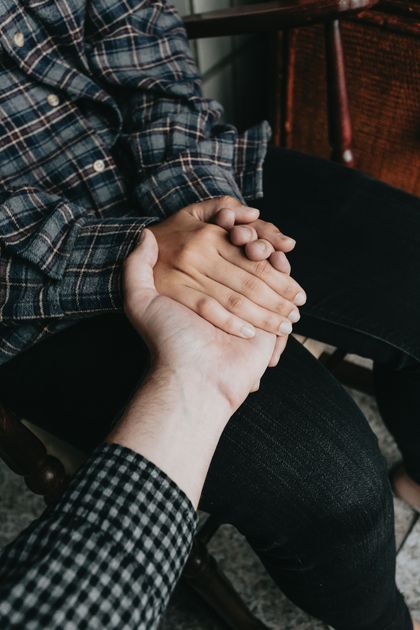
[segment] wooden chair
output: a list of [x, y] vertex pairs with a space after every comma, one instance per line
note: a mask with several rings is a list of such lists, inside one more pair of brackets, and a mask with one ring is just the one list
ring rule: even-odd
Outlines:
[[[185, 17], [185, 24], [190, 38], [211, 37], [265, 32], [271, 36], [274, 47], [273, 79], [274, 131], [274, 143], [288, 146], [293, 110], [292, 86], [294, 69], [294, 28], [317, 23], [324, 23], [327, 71], [329, 138], [333, 159], [351, 166], [353, 161], [351, 146], [351, 130], [339, 20], [342, 17], [373, 6], [377, 0], [286, 0], [265, 2]], [[44, 497], [47, 504], [54, 502], [61, 494], [68, 483], [70, 475], [82, 460], [84, 456], [39, 428], [17, 419], [12, 412], [0, 406], [0, 456], [13, 471], [23, 476], [29, 489]], [[266, 628], [247, 608], [206, 549], [206, 545], [220, 525], [210, 516], [197, 535], [191, 555], [183, 574], [183, 580], [215, 611], [228, 627], [243, 630], [256, 630]], [[322, 345], [312, 341], [302, 340], [317, 357], [322, 353]]]

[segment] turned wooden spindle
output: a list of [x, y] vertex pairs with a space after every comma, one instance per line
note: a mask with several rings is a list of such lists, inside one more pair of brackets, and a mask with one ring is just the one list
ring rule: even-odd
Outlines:
[[281, 110], [283, 112], [280, 139], [280, 145], [286, 148], [290, 148], [292, 144], [293, 121], [294, 107], [294, 92], [296, 49], [296, 29], [286, 29], [283, 34], [283, 62], [284, 66], [282, 87]]
[[352, 148], [352, 129], [347, 90], [344, 55], [339, 19], [326, 22], [325, 29], [326, 68], [327, 76], [327, 95], [329, 142], [332, 150], [331, 159], [350, 167], [354, 166], [354, 160]]
[[0, 456], [14, 472], [24, 477], [27, 487], [33, 492], [44, 497], [46, 503], [51, 504], [60, 496], [68, 483], [68, 478], [61, 462], [56, 458], [48, 454], [43, 444], [25, 425], [18, 421], [16, 417], [2, 406], [0, 406]]

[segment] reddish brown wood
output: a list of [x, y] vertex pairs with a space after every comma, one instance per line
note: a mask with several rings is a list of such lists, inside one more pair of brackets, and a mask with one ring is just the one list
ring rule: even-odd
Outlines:
[[401, 33], [417, 37], [420, 24], [420, 18], [419, 16], [420, 8], [418, 8], [416, 14], [412, 14], [406, 13], [401, 15], [399, 9], [397, 14], [391, 14], [392, 7], [388, 5], [386, 8], [390, 12], [374, 11], [363, 11], [355, 17], [349, 17], [349, 19], [382, 29], [397, 33]]
[[348, 100], [344, 56], [339, 21], [335, 20], [325, 23], [326, 68], [327, 74], [328, 129], [329, 133], [329, 140], [332, 151], [332, 159], [348, 166], [354, 166], [354, 158], [352, 148], [352, 130]]
[[47, 504], [54, 502], [62, 493], [68, 482], [64, 468], [58, 459], [48, 454], [42, 442], [24, 425], [20, 422], [7, 410], [0, 406], [0, 456], [14, 472], [23, 476], [28, 487], [31, 491], [44, 497]]
[[236, 592], [227, 578], [220, 570], [215, 560], [208, 552], [205, 545], [196, 537], [191, 555], [184, 570], [182, 578], [184, 582], [196, 592], [221, 618], [232, 630], [268, 630], [266, 626], [253, 615]]
[[293, 127], [294, 104], [293, 100], [294, 92], [295, 70], [296, 46], [296, 29], [288, 29], [284, 31], [283, 44], [284, 74], [282, 89], [282, 107], [281, 105], [282, 117], [281, 136], [280, 140], [281, 146], [289, 148], [291, 144], [291, 138]]
[[[415, 195], [420, 196], [420, 61], [420, 22], [415, 26], [412, 20], [413, 32], [395, 31], [354, 18], [340, 22], [342, 39], [346, 55], [346, 73], [347, 87], [350, 100], [353, 131], [352, 146], [357, 167], [368, 174]], [[325, 59], [324, 30], [322, 26], [315, 26], [307, 29], [298, 29], [296, 55], [296, 77], [294, 89], [295, 108], [299, 114], [294, 126], [292, 136], [292, 149], [326, 157], [330, 155], [327, 124], [325, 113]], [[380, 14], [379, 9], [373, 9], [370, 14]], [[420, 0], [415, 3], [420, 11]]]
[[274, 0], [255, 4], [242, 5], [232, 8], [187, 16], [184, 19], [187, 32], [190, 38], [209, 37], [247, 33], [270, 32], [286, 28], [311, 24], [360, 11], [375, 5], [378, 0]]

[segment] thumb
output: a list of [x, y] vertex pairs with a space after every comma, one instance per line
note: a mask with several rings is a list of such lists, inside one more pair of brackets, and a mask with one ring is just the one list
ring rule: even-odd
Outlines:
[[126, 304], [129, 307], [135, 302], [136, 311], [146, 309], [148, 305], [158, 294], [155, 285], [153, 274], [153, 270], [158, 258], [158, 245], [154, 235], [149, 229], [143, 229], [139, 243], [126, 260], [124, 270], [124, 292]]

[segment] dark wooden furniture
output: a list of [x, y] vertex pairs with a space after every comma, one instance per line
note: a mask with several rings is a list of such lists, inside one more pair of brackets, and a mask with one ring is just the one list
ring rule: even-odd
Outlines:
[[[347, 89], [350, 96], [349, 105], [353, 127], [353, 138], [352, 147], [356, 166], [366, 173], [415, 195], [420, 196], [420, 0], [382, 0], [374, 8], [344, 18], [340, 23], [343, 43], [346, 54]], [[303, 29], [295, 29], [292, 91], [294, 107], [299, 113], [289, 130], [288, 147], [328, 158], [327, 122], [325, 116], [325, 49], [323, 44], [324, 34], [322, 26], [316, 25]]]
[[[329, 140], [334, 158], [350, 166], [353, 162], [351, 143], [351, 129], [339, 19], [375, 5], [376, 0], [285, 0], [260, 3], [186, 17], [185, 22], [188, 33], [191, 38], [262, 32], [269, 33], [274, 44], [273, 85], [274, 125], [275, 142], [288, 145], [293, 131], [292, 119], [295, 70], [296, 27], [322, 23], [324, 28], [328, 98]], [[60, 461], [48, 454], [42, 442], [8, 410], [0, 407], [0, 455], [13, 471], [23, 476], [29, 488], [44, 497], [47, 504], [57, 500], [69, 480]], [[228, 626], [237, 630], [257, 630], [266, 627], [252, 615], [223, 575], [207, 551], [205, 546], [220, 525], [210, 516], [196, 537], [193, 551], [183, 574], [183, 580], [211, 606]]]

